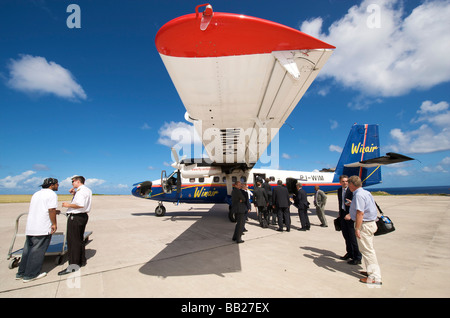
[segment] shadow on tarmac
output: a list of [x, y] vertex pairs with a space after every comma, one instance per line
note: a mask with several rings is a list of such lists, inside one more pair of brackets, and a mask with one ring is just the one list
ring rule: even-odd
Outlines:
[[198, 210], [206, 210], [202, 208], [191, 209], [185, 212], [167, 212], [164, 217], [167, 221], [190, 222], [194, 223], [166, 247], [138, 270], [143, 274], [161, 277], [214, 274], [220, 276], [226, 273], [241, 271], [241, 266], [239, 249], [239, 245], [233, 242], [231, 239], [234, 229], [235, 223], [231, 223], [228, 219], [228, 205], [216, 204], [207, 212], [195, 212]]

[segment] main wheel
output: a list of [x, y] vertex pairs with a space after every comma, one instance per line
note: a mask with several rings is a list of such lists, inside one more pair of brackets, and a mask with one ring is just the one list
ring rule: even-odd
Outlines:
[[156, 207], [155, 211], [155, 215], [159, 217], [164, 216], [166, 211], [165, 207], [161, 205], [161, 206]]

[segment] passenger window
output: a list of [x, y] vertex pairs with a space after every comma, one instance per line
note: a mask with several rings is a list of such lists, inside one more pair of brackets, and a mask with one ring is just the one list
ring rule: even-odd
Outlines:
[[237, 180], [237, 177], [236, 176], [232, 176], [232, 181], [234, 184]]
[[213, 178], [213, 182], [216, 183], [218, 183], [220, 181], [220, 177], [218, 176], [214, 176]]
[[189, 181], [190, 183], [194, 183], [195, 182], [195, 178], [190, 178]]
[[200, 177], [202, 178], [199, 178], [199, 182], [202, 183], [204, 182], [204, 177]]

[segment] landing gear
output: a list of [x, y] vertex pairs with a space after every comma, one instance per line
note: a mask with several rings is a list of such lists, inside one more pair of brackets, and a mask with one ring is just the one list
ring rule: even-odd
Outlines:
[[162, 202], [159, 202], [157, 207], [155, 209], [155, 215], [159, 217], [161, 217], [165, 215], [166, 209], [163, 205]]

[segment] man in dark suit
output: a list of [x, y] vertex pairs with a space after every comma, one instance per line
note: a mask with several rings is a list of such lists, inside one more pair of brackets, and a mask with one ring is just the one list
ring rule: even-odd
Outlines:
[[289, 193], [286, 187], [284, 187], [282, 181], [278, 179], [278, 186], [273, 189], [273, 207], [277, 210], [278, 216], [278, 227], [277, 231], [283, 231], [283, 220], [287, 228], [286, 231], [289, 232], [290, 230], [290, 224], [291, 224], [289, 207], [290, 203]]
[[235, 216], [236, 220], [236, 224], [232, 240], [239, 244], [244, 242], [241, 238], [244, 228], [245, 222], [245, 218], [247, 210], [246, 198], [241, 190], [241, 181], [236, 181], [233, 188], [231, 196], [232, 202], [232, 211]]
[[305, 190], [302, 189], [302, 187], [301, 183], [297, 183], [297, 193], [295, 196], [294, 201], [294, 205], [297, 207], [301, 225], [301, 227], [299, 230], [303, 231], [310, 230], [310, 224], [308, 214], [307, 215], [309, 204]]
[[256, 182], [256, 186], [253, 191], [253, 198], [254, 198], [253, 202], [255, 206], [258, 210], [258, 219], [260, 223], [261, 227], [266, 228], [268, 227], [268, 213], [267, 209], [268, 203], [268, 197], [266, 192], [261, 186], [261, 182], [257, 181], [259, 182]]
[[270, 218], [272, 215], [272, 225], [275, 225], [276, 223], [276, 215], [272, 208], [272, 203], [271, 205], [272, 199], [272, 188], [269, 182], [270, 182], [270, 178], [266, 178], [264, 184], [263, 182], [262, 188], [266, 191], [268, 198], [268, 200], [269, 204], [267, 208], [268, 216], [268, 220], [270, 224]]
[[354, 223], [351, 219], [347, 220], [343, 218], [349, 213], [350, 203], [353, 198], [353, 194], [348, 187], [348, 175], [341, 175], [339, 179], [342, 187], [338, 189], [337, 196], [338, 194], [339, 210], [339, 215], [341, 226], [341, 230], [345, 241], [346, 247], [346, 253], [341, 259], [345, 260], [352, 259], [347, 263], [354, 265], [361, 264], [362, 255], [359, 251], [354, 228]]

